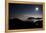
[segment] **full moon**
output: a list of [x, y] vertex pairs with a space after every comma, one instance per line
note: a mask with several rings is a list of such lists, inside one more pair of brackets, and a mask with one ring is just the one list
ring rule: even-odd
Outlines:
[[37, 11], [40, 9], [37, 7], [34, 9]]

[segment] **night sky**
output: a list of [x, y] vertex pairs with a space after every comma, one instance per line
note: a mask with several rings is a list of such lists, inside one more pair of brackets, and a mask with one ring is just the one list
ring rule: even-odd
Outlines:
[[43, 5], [33, 4], [21, 4], [9, 3], [9, 9], [10, 19], [17, 18], [24, 20], [25, 20], [29, 17], [33, 17], [38, 18], [36, 17], [42, 18], [43, 11], [42, 7], [43, 9]]

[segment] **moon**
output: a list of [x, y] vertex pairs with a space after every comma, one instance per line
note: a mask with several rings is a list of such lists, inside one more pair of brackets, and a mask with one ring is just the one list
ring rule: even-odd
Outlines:
[[40, 9], [37, 7], [34, 9], [37, 11]]

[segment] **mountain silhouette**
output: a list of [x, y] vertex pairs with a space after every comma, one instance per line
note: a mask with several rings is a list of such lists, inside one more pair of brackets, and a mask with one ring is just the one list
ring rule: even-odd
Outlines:
[[[44, 21], [40, 20], [42, 21], [36, 21], [35, 23], [32, 21], [23, 21], [17, 18], [13, 19], [9, 19], [9, 28], [10, 30], [14, 29], [12, 30], [17, 29], [23, 29], [34, 28], [42, 28], [42, 22]], [[33, 19], [31, 18], [35, 19], [32, 17], [28, 18], [29, 19]]]
[[30, 18], [26, 18], [29, 19], [34, 19], [34, 17], [28, 17]]
[[30, 17], [28, 18], [26, 19], [41, 19], [43, 18], [39, 18]]

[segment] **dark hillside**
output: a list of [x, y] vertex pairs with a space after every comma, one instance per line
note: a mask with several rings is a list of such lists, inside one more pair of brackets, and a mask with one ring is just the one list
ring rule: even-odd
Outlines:
[[23, 21], [19, 19], [15, 18], [16, 19], [10, 19], [9, 22], [9, 29], [21, 29], [32, 28], [42, 28], [42, 21], [36, 21], [35, 23], [32, 21]]

